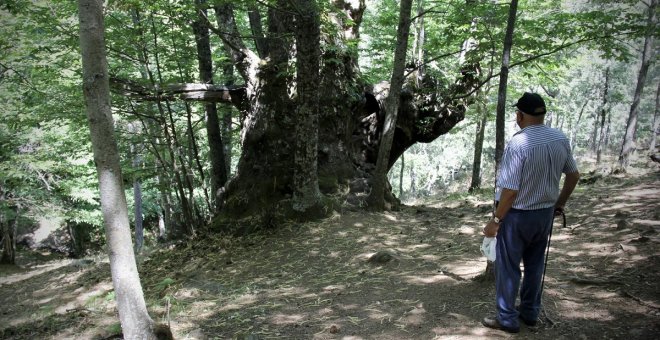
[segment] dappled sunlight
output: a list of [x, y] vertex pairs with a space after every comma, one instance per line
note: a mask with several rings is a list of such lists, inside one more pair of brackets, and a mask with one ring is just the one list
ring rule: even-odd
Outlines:
[[563, 311], [562, 313], [562, 317], [568, 319], [580, 319], [595, 320], [601, 322], [611, 322], [616, 318], [611, 314], [609, 310], [604, 308], [597, 308], [590, 306], [586, 306], [582, 303], [578, 303], [573, 301], [569, 301], [563, 300], [559, 304]]
[[270, 318], [270, 322], [276, 325], [282, 325], [293, 324], [297, 323], [301, 321], [305, 318], [305, 316], [301, 314], [297, 314], [289, 315], [279, 313], [277, 314], [276, 314]]
[[[258, 334], [261, 338], [322, 339], [494, 339], [514, 336], [480, 326], [481, 318], [494, 312], [494, 284], [471, 280], [485, 271], [486, 262], [479, 250], [482, 238], [481, 229], [490, 213], [486, 206], [474, 207], [460, 200], [455, 210], [411, 207], [401, 211], [378, 214], [345, 212], [341, 217], [303, 225], [268, 237], [235, 241], [239, 247], [209, 252], [189, 248], [182, 259], [170, 254], [166, 260], [149, 262], [145, 285], [153, 319], [166, 320], [168, 311], [178, 339], [200, 332], [210, 337], [231, 338], [236, 334]], [[544, 299], [549, 313], [557, 323], [572, 327], [588, 322], [614, 329], [609, 325], [636, 317], [645, 321], [651, 320], [657, 300], [652, 291], [660, 250], [655, 230], [660, 223], [650, 211], [650, 204], [639, 200], [638, 212], [622, 215], [619, 211], [593, 207], [569, 215], [569, 228], [561, 228], [556, 220], [549, 257]], [[54, 298], [46, 293], [57, 287], [50, 283], [19, 294], [37, 297], [29, 307], [37, 315], [69, 310], [82, 307], [95, 311], [113, 312], [117, 305], [108, 301], [112, 287], [109, 279], [88, 276], [86, 287], [74, 285]], [[559, 335], [557, 328], [542, 326], [540, 332], [522, 326], [520, 338], [548, 339], [546, 334]], [[56, 281], [65, 278], [87, 276], [86, 272], [68, 268], [42, 274]], [[382, 261], [369, 261], [377, 252], [392, 255]], [[623, 228], [617, 227], [619, 216], [631, 216]], [[170, 276], [175, 281], [163, 290], [158, 285]], [[34, 322], [34, 318], [23, 317], [23, 323]], [[22, 291], [19, 281], [15, 291]]]
[[621, 194], [624, 196], [636, 199], [658, 199], [660, 196], [660, 190], [659, 188], [646, 185], [640, 185], [642, 186], [637, 186], [629, 188]]
[[382, 214], [387, 220], [392, 221], [398, 221], [397, 217], [392, 214], [393, 213], [386, 212]]
[[644, 205], [641, 203], [634, 203], [622, 202], [620, 203], [609, 205], [607, 206], [609, 211], [616, 210], [620, 210], [625, 209], [627, 210], [634, 207], [639, 207]]
[[469, 226], [461, 226], [458, 231], [460, 234], [464, 234], [471, 235], [481, 234], [481, 231], [478, 230], [478, 228]]
[[423, 276], [404, 276], [405, 282], [410, 283], [408, 284], [422, 285], [437, 284], [435, 283], [455, 281], [455, 280], [448, 276], [440, 274], [441, 275]]
[[655, 227], [656, 226], [660, 226], [660, 220], [656, 220], [638, 219], [633, 219], [631, 222], [635, 224], [651, 226]]
[[404, 313], [404, 315], [396, 321], [396, 322], [406, 326], [414, 326], [419, 325], [425, 322], [425, 317], [426, 311], [423, 305], [423, 303], [419, 303], [412, 309]]
[[249, 305], [254, 304], [259, 301], [257, 294], [245, 294], [237, 297], [233, 300], [222, 306], [217, 310], [220, 312], [241, 309]]
[[462, 339], [466, 340], [475, 339], [502, 339], [511, 337], [502, 332], [495, 332], [480, 325], [472, 327], [463, 326], [444, 328], [433, 328], [433, 332], [437, 335], [432, 340], [455, 340]]

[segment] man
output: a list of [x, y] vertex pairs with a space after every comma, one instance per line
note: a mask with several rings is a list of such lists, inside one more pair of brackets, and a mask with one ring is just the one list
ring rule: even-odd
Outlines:
[[[516, 121], [521, 130], [514, 135], [505, 149], [497, 181], [496, 199], [498, 203], [493, 217], [486, 225], [483, 231], [484, 236], [497, 238], [495, 267], [497, 316], [484, 318], [482, 322], [484, 326], [513, 333], [519, 332], [519, 317], [526, 325], [535, 325], [541, 308], [541, 284], [544, 267], [544, 255], [552, 225], [553, 214], [563, 211], [564, 206], [578, 182], [579, 174], [568, 140], [562, 132], [544, 125], [546, 109], [544, 101], [540, 95], [526, 92], [516, 103]], [[520, 263], [522, 259], [524, 266], [524, 276], [520, 293], [521, 304], [518, 309], [515, 304], [521, 277]], [[562, 173], [567, 174], [560, 194], [559, 183]]]

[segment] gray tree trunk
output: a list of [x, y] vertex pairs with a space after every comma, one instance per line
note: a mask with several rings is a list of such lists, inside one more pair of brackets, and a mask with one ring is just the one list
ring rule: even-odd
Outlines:
[[608, 93], [610, 77], [610, 68], [608, 67], [605, 73], [605, 80], [603, 94], [603, 98], [600, 110], [600, 118], [599, 137], [596, 149], [597, 150], [596, 155], [597, 153], [596, 163], [599, 164], [601, 160], [602, 150], [604, 146], [605, 142], [605, 132], [607, 113], [609, 110], [607, 109]]
[[142, 198], [141, 183], [139, 179], [135, 179], [133, 183], [134, 204], [135, 224], [135, 241], [134, 250], [136, 254], [140, 253], [143, 246], [144, 240], [143, 216], [142, 213]]
[[303, 213], [314, 207], [318, 207], [321, 201], [321, 194], [319, 189], [317, 172], [318, 136], [319, 85], [318, 81], [320, 64], [320, 23], [319, 10], [315, 0], [297, 0], [296, 5], [296, 26], [295, 30], [296, 44], [296, 66], [297, 74], [296, 81], [298, 100], [296, 109], [294, 171], [293, 180], [293, 210]]
[[111, 273], [124, 337], [128, 339], [155, 339], [154, 324], [147, 311], [132, 247], [126, 200], [124, 194], [117, 144], [115, 140], [110, 102], [109, 83], [105, 50], [103, 12], [102, 0], [79, 0], [80, 39], [83, 68], [83, 89], [94, 155], [99, 181], [100, 196], [110, 260]]
[[655, 107], [654, 116], [653, 120], [651, 142], [649, 148], [649, 150], [652, 155], [656, 153], [656, 149], [657, 135], [660, 134], [660, 83], [658, 83], [658, 87], [656, 92]]
[[4, 264], [15, 265], [16, 251], [16, 234], [18, 223], [18, 207], [13, 204], [10, 208], [11, 213], [6, 215], [0, 214], [0, 238], [2, 241], [2, 254], [0, 257], [0, 264]]
[[619, 159], [619, 167], [624, 170], [629, 166], [630, 156], [635, 150], [635, 146], [637, 130], [637, 125], [639, 109], [639, 105], [643, 91], [649, 67], [653, 58], [654, 35], [655, 31], [651, 29], [656, 23], [656, 9], [658, 0], [651, 0], [647, 22], [648, 31], [645, 39], [644, 48], [642, 56], [642, 64], [638, 76], [637, 83], [627, 122]]
[[[206, 117], [206, 125], [209, 148], [209, 157], [211, 165], [211, 199], [216, 211], [219, 209], [217, 197], [220, 188], [224, 186], [227, 180], [227, 175], [225, 163], [224, 147], [216, 105], [213, 101], [205, 103]], [[196, 38], [197, 54], [199, 65], [200, 80], [205, 84], [213, 84], [213, 71], [210, 44], [208, 23], [206, 5], [206, 0], [195, 0], [198, 14], [198, 20], [193, 23], [193, 28]]]
[[404, 152], [401, 156], [401, 164], [399, 176], [399, 199], [402, 199], [403, 197], [403, 180], [405, 164], [405, 154]]
[[468, 191], [471, 192], [475, 190], [480, 188], [481, 184], [481, 163], [483, 147], [483, 144], [488, 115], [485, 108], [481, 105], [483, 104], [479, 102], [477, 106], [478, 113], [477, 118], [475, 138], [474, 149], [474, 155], [473, 162], [471, 183]]
[[512, 0], [510, 4], [504, 43], [498, 91], [498, 100], [496, 112], [496, 131], [495, 172], [497, 175], [504, 149], [504, 145], [506, 97], [511, 49], [513, 44], [513, 37], [517, 11], [518, 0]]
[[397, 118], [400, 96], [400, 92], [403, 86], [406, 53], [411, 19], [412, 0], [402, 0], [400, 5], [399, 20], [397, 31], [397, 42], [394, 59], [394, 62], [389, 92], [386, 100], [385, 111], [385, 118], [382, 135], [380, 142], [378, 156], [374, 173], [372, 179], [372, 187], [369, 195], [368, 202], [370, 209], [378, 211], [385, 209], [385, 188], [387, 184], [387, 173], [389, 169], [389, 160], [391, 149]]

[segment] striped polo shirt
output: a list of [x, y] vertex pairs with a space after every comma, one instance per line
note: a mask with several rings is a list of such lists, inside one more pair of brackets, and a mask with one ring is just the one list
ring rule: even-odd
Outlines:
[[497, 181], [496, 200], [499, 200], [503, 188], [519, 191], [512, 208], [524, 210], [532, 210], [553, 207], [559, 196], [559, 183], [562, 173], [573, 173], [578, 171], [576, 163], [572, 155], [569, 141], [565, 135], [559, 130], [541, 124], [528, 126], [515, 134], [505, 148]]

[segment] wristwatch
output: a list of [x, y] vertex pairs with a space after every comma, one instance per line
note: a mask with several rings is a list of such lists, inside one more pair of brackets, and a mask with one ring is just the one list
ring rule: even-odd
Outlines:
[[492, 220], [496, 223], [499, 224], [502, 222], [497, 216], [494, 216]]

